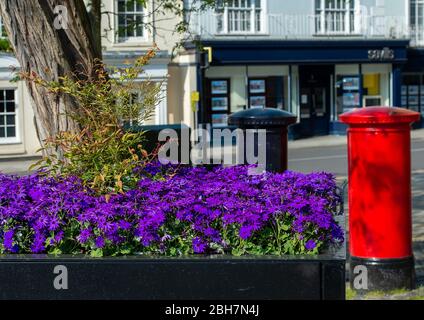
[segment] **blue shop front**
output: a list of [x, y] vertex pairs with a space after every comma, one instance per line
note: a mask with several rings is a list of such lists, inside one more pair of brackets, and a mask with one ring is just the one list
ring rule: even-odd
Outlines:
[[[266, 107], [284, 109], [297, 115], [298, 123], [291, 128], [290, 134], [293, 139], [318, 135], [341, 134], [346, 133], [346, 127], [339, 120], [339, 115], [352, 109], [373, 106], [400, 106], [405, 103], [404, 89], [411, 92], [417, 88], [402, 85], [402, 81], [408, 80], [403, 73], [407, 69], [409, 40], [313, 40], [309, 41], [227, 40], [203, 41], [205, 50], [198, 68], [198, 87], [200, 87], [201, 99], [198, 115], [199, 124], [209, 124], [213, 127], [226, 127], [228, 116], [233, 113], [248, 108], [262, 108]], [[422, 87], [424, 108], [424, 69], [421, 74], [414, 77]], [[405, 99], [415, 102], [410, 95]]]
[[[408, 61], [402, 68], [402, 72], [401, 101], [400, 105], [405, 108], [424, 114], [424, 48], [409, 48], [407, 53]], [[424, 120], [421, 116], [421, 122], [413, 124], [413, 128], [420, 128], [424, 127]]]

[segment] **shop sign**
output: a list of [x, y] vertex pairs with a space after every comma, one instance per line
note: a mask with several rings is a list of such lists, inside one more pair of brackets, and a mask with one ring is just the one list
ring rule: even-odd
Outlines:
[[382, 49], [368, 50], [368, 59], [374, 61], [379, 61], [394, 60], [395, 58], [395, 54], [394, 50], [387, 47], [386, 47]]

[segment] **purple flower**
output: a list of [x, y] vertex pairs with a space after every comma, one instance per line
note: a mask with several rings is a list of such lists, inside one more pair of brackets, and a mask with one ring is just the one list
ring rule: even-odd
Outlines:
[[[78, 248], [87, 254], [92, 250], [90, 239], [94, 239], [95, 247], [113, 249], [118, 247], [140, 249], [137, 244], [143, 245], [145, 252], [168, 252], [171, 246], [192, 246], [194, 253], [216, 252], [229, 251], [240, 245], [242, 238], [265, 252], [271, 243], [276, 243], [276, 223], [284, 221], [284, 235], [303, 239], [311, 239], [304, 245], [309, 252], [315, 248], [320, 240], [320, 250], [331, 244], [344, 241], [343, 229], [336, 223], [334, 216], [341, 202], [333, 175], [326, 173], [305, 174], [288, 171], [281, 173], [265, 173], [258, 175], [249, 175], [249, 166], [220, 167], [216, 166], [211, 168], [167, 165], [152, 163], [134, 170], [131, 174], [140, 175], [137, 187], [122, 194], [112, 195], [107, 200], [84, 185], [79, 178], [70, 176], [53, 177], [36, 173], [32, 175], [19, 177], [0, 174], [0, 238], [6, 251], [27, 253], [32, 252], [46, 252], [46, 239], [50, 238], [49, 250], [61, 242], [65, 234], [70, 235], [66, 240], [71, 242], [68, 248]], [[98, 230], [102, 236], [95, 237], [92, 230]], [[13, 241], [18, 230], [23, 235]], [[1, 230], [9, 230], [2, 234]]]
[[104, 238], [102, 236], [98, 236], [95, 240], [95, 244], [97, 248], [103, 248], [105, 244]]
[[305, 244], [305, 248], [310, 251], [314, 249], [316, 246], [316, 242], [313, 240], [308, 240]]
[[45, 246], [44, 244], [46, 239], [45, 238], [42, 234], [36, 234], [34, 238], [33, 244], [32, 244], [31, 248], [31, 252], [34, 253], [40, 253], [44, 252], [45, 248]]
[[6, 250], [12, 251], [13, 247], [13, 242], [14, 232], [13, 230], [9, 230], [4, 233], [4, 237], [3, 244]]
[[198, 237], [196, 237], [192, 240], [192, 244], [194, 253], [199, 253], [197, 254], [205, 253], [206, 249], [207, 249], [207, 245], [203, 240]]
[[86, 243], [91, 236], [91, 230], [89, 229], [86, 229], [82, 230], [80, 234], [77, 238], [79, 242], [83, 244]]
[[241, 238], [245, 240], [251, 237], [252, 234], [254, 230], [255, 229], [251, 226], [242, 226], [239, 231], [239, 234]]

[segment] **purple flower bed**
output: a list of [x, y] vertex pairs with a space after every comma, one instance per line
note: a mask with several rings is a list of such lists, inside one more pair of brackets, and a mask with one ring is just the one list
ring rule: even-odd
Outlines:
[[151, 165], [144, 170], [136, 189], [110, 196], [98, 196], [91, 190], [83, 186], [80, 180], [74, 177], [53, 178], [38, 174], [22, 177], [0, 175], [0, 253], [17, 253], [90, 254], [94, 256], [135, 254], [159, 254], [172, 256], [199, 253], [228, 253], [236, 255], [251, 254], [317, 254], [332, 244], [343, 242], [343, 231], [333, 218], [341, 201], [337, 193], [334, 177], [326, 173], [302, 174], [288, 171], [282, 174], [268, 173], [260, 175], [248, 175], [248, 167], [243, 166], [207, 169], [202, 167], [179, 167]]

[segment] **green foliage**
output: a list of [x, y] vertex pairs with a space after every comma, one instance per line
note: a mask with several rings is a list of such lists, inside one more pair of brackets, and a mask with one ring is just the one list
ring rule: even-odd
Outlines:
[[135, 64], [126, 68], [118, 68], [111, 71], [109, 76], [104, 65], [96, 63], [96, 77], [90, 77], [84, 74], [62, 76], [58, 81], [45, 81], [34, 74], [27, 78], [48, 89], [51, 94], [56, 95], [67, 94], [75, 100], [78, 107], [67, 113], [78, 125], [81, 130], [75, 132], [69, 131], [59, 132], [55, 137], [51, 137], [45, 141], [43, 148], [45, 157], [33, 166], [44, 169], [47, 173], [54, 174], [75, 175], [81, 178], [86, 185], [94, 189], [101, 194], [123, 192], [134, 187], [137, 181], [137, 177], [133, 172], [134, 168], [140, 167], [149, 160], [149, 156], [142, 146], [143, 138], [143, 132], [128, 132], [124, 130], [125, 123], [139, 123], [148, 120], [152, 115], [160, 99], [161, 84], [154, 83], [149, 81], [137, 81], [145, 66], [155, 55], [156, 50], [150, 50], [146, 55], [136, 60]]
[[12, 48], [11, 48], [9, 40], [6, 38], [0, 38], [0, 52], [12, 52]]

